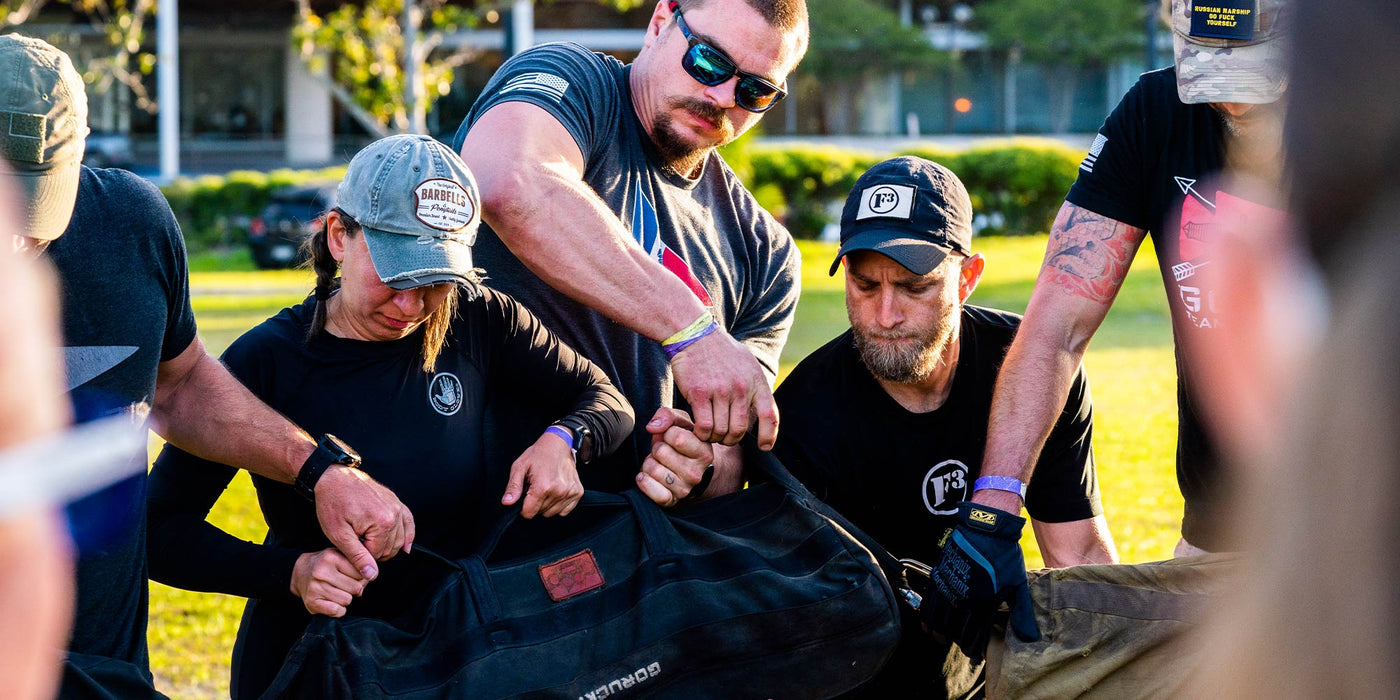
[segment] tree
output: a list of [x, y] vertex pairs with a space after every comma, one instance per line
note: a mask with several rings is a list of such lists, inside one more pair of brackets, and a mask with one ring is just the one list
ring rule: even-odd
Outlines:
[[1087, 67], [1102, 67], [1142, 50], [1141, 28], [1144, 18], [1145, 4], [1140, 0], [989, 0], [977, 7], [976, 21], [984, 30], [990, 45], [1018, 52], [1026, 60], [1049, 68], [1052, 100], [1052, 128], [1062, 132], [1068, 129], [1071, 118], [1078, 70]]
[[[448, 4], [446, 0], [420, 0], [409, 7], [408, 31], [420, 38], [409, 47], [401, 20], [405, 13], [405, 0], [367, 0], [361, 4], [346, 3], [323, 15], [312, 11], [309, 0], [297, 0], [298, 12], [291, 39], [314, 76], [322, 76], [333, 96], [361, 125], [376, 136], [424, 130], [414, 115], [450, 90], [453, 68], [472, 59], [472, 52], [462, 49], [428, 59], [448, 34], [475, 26], [477, 18], [476, 8]], [[411, 94], [405, 94], [407, 60], [418, 82]], [[405, 53], [411, 49], [415, 55], [406, 60]]]
[[[422, 117], [429, 105], [450, 91], [454, 69], [476, 57], [470, 49], [461, 48], [439, 52], [446, 38], [456, 32], [476, 26], [481, 16], [509, 5], [509, 0], [411, 0], [406, 14], [404, 0], [365, 0], [361, 3], [346, 3], [322, 15], [311, 9], [309, 0], [297, 0], [298, 13], [292, 33], [293, 44], [314, 75], [321, 76], [336, 101], [362, 126], [376, 136], [408, 132], [421, 133], [425, 128]], [[597, 0], [599, 4], [623, 10], [636, 6], [642, 0]], [[411, 90], [407, 83], [411, 74], [417, 79]]]
[[[107, 90], [114, 82], [126, 86], [135, 95], [137, 107], [151, 113], [156, 113], [157, 105], [150, 97], [141, 77], [150, 73], [155, 64], [155, 56], [142, 50], [146, 21], [155, 12], [156, 0], [56, 0], [56, 4], [65, 4], [84, 17], [106, 38], [110, 51], [108, 55], [76, 66], [82, 73], [86, 82], [99, 92]], [[24, 24], [49, 4], [49, 0], [0, 0], [0, 32]]]
[[854, 110], [856, 86], [874, 76], [922, 70], [934, 70], [946, 63], [946, 56], [931, 45], [918, 28], [901, 24], [897, 15], [887, 7], [871, 0], [808, 0], [810, 31], [810, 45], [798, 72], [800, 79], [820, 83], [824, 97], [822, 105], [822, 132], [827, 133], [833, 120], [847, 121]]

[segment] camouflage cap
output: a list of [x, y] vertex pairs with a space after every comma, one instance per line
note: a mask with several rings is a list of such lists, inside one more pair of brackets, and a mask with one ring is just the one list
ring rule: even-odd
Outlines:
[[1227, 102], [1261, 104], [1274, 102], [1282, 96], [1287, 84], [1287, 52], [1285, 40], [1289, 0], [1172, 0], [1172, 23], [1179, 99], [1184, 103], [1222, 103]]

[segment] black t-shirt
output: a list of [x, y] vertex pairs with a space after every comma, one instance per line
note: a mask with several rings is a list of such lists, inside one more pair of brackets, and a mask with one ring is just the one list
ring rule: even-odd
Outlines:
[[[1017, 315], [969, 305], [961, 310], [960, 355], [950, 392], [943, 406], [928, 413], [912, 413], [889, 396], [863, 364], [850, 329], [803, 359], [777, 389], [776, 397], [783, 420], [774, 454], [811, 490], [898, 557], [932, 561], [939, 533], [954, 523], [957, 502], [966, 500], [980, 471], [993, 390], [1000, 366], [1021, 319]], [[1092, 412], [1087, 382], [1082, 367], [1076, 376], [1065, 408], [1047, 441], [1027, 491], [1026, 506], [1032, 517], [1043, 522], [1067, 522], [1094, 517], [1102, 512], [1091, 450]], [[909, 623], [898, 654], [862, 694], [872, 697], [916, 687], [929, 697], [958, 697], [973, 681], [966, 672], [950, 672], [965, 665], [965, 660]]]
[[[590, 426], [601, 454], [616, 448], [632, 430], [631, 408], [598, 368], [560, 342], [523, 307], [504, 294], [485, 288], [476, 300], [464, 300], [433, 374], [421, 368], [421, 330], [397, 341], [373, 342], [339, 338], [323, 332], [305, 341], [314, 308], [311, 300], [285, 310], [243, 335], [228, 348], [223, 361], [254, 394], [312, 434], [335, 433], [362, 454], [364, 470], [394, 492], [414, 513], [418, 545], [455, 559], [472, 553], [481, 536], [504, 510], [500, 503], [512, 461], [554, 420], [570, 415]], [[252, 478], [270, 531], [263, 546], [239, 540], [204, 520], [236, 471], [167, 446], [156, 462], [149, 481], [151, 578], [173, 586], [252, 597], [240, 629], [235, 658], [234, 692], [240, 697], [257, 697], [310, 618], [288, 586], [297, 556], [329, 547], [311, 505], [289, 486], [256, 475]], [[444, 573], [441, 566], [402, 555], [383, 564], [380, 576], [350, 608], [351, 613], [388, 618], [432, 589], [425, 576]]]
[[[122, 412], [144, 419], [154, 398], [158, 363], [178, 357], [194, 339], [197, 327], [190, 307], [184, 243], [168, 204], [154, 186], [127, 171], [82, 168], [74, 213], [65, 232], [48, 246], [45, 255], [54, 263], [59, 279], [69, 394], [79, 421]], [[81, 667], [120, 662], [150, 681], [146, 639], [147, 604], [144, 505], [146, 483], [145, 468], [136, 476], [69, 505], [67, 512], [78, 555], [76, 573], [77, 593], [70, 661]], [[77, 689], [64, 685], [64, 696], [81, 696]], [[132, 457], [144, 464], [145, 454]]]
[[1202, 288], [1196, 271], [1210, 262], [1207, 256], [1218, 204], [1232, 195], [1220, 189], [1218, 175], [1224, 166], [1226, 135], [1223, 119], [1207, 104], [1184, 104], [1178, 99], [1174, 67], [1144, 74], [1105, 121], [1066, 199], [1070, 203], [1109, 218], [1151, 232], [1167, 294], [1176, 342], [1179, 418], [1176, 473], [1186, 506], [1181, 533], [1189, 542], [1209, 550], [1228, 546], [1219, 527], [1224, 476], [1219, 468], [1216, 447], [1205, 429], [1191, 388], [1192, 372], [1182, 346], [1188, 334], [1209, 333], [1222, 322], [1214, 306], [1213, 290]]
[[[633, 110], [627, 65], [573, 43], [552, 43], [531, 48], [507, 61], [488, 83], [454, 138], [453, 149], [460, 150], [469, 129], [487, 110], [506, 102], [525, 101], [548, 112], [571, 133], [586, 163], [584, 181], [627, 228], [639, 246], [658, 263], [684, 281], [721, 324], [755, 356], [771, 382], [777, 377], [780, 352], [790, 329], [799, 294], [800, 254], [786, 229], [761, 207], [715, 151], [708, 154], [699, 177], [691, 181], [663, 168], [655, 147]], [[643, 427], [659, 406], [682, 405], [661, 346], [554, 290], [517, 259], [488, 225], [483, 224], [474, 251], [475, 261], [485, 269], [493, 285], [520, 300], [564, 340], [600, 366], [629, 399], [640, 418], [632, 440], [615, 454], [617, 488], [630, 487], [641, 460], [650, 452], [651, 437]]]

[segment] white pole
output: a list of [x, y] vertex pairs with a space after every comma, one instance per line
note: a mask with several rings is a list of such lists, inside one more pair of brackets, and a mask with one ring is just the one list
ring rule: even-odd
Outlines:
[[514, 0], [511, 11], [511, 22], [513, 46], [516, 54], [534, 46], [534, 33], [533, 0]]
[[159, 0], [157, 10], [157, 54], [158, 58], [157, 89], [159, 116], [158, 122], [160, 159], [160, 177], [163, 182], [171, 182], [180, 173], [179, 154], [179, 131], [180, 127], [179, 108], [180, 97], [179, 93], [178, 0]]
[[418, 43], [421, 20], [421, 12], [413, 0], [405, 0], [401, 22], [404, 50], [404, 64], [403, 68], [405, 97], [409, 121], [409, 133], [423, 134], [426, 130], [426, 108], [424, 94], [418, 74], [419, 60], [419, 48]]

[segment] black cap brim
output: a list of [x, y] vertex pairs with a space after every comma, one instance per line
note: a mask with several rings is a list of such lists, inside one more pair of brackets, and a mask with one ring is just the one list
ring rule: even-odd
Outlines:
[[929, 274], [947, 257], [949, 251], [938, 245], [925, 239], [897, 235], [903, 231], [895, 229], [888, 230], [878, 229], [864, 231], [843, 242], [829, 271], [829, 275], [834, 275], [839, 267], [842, 258], [852, 252], [860, 250], [868, 250], [882, 254], [892, 259], [913, 273], [921, 276]]

